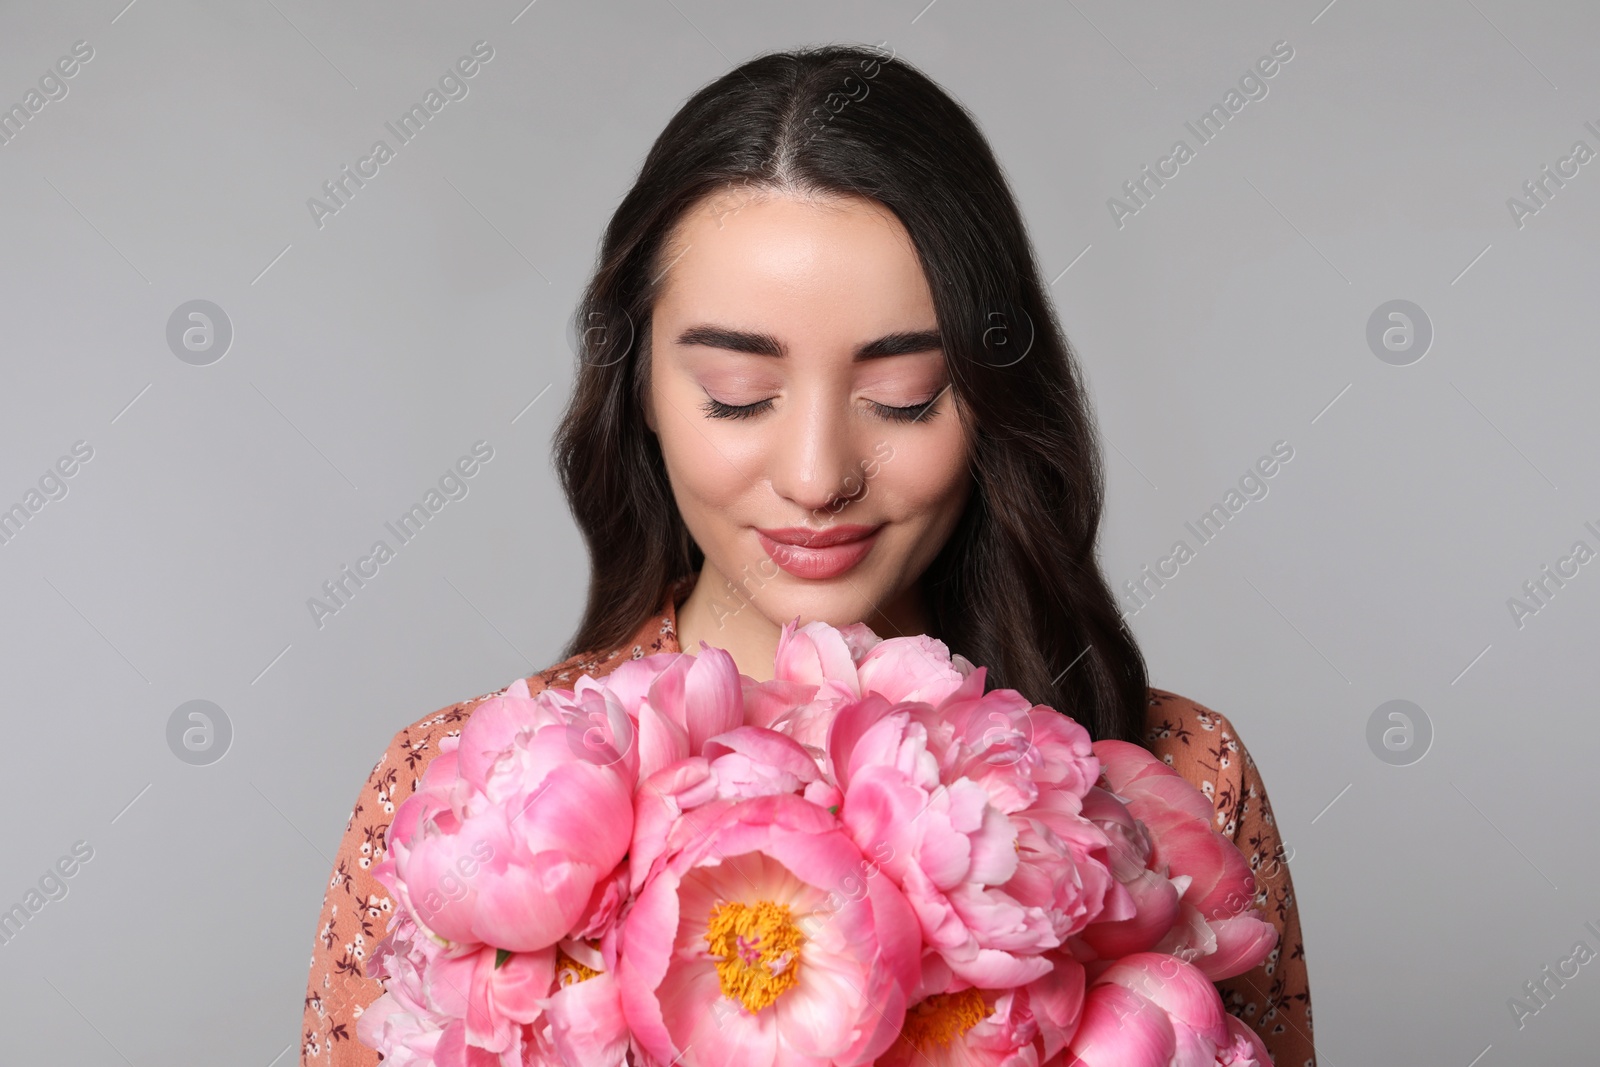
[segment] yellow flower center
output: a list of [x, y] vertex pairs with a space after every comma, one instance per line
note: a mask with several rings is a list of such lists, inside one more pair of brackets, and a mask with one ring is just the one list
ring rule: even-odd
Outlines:
[[798, 981], [799, 951], [804, 939], [792, 920], [789, 906], [763, 900], [752, 906], [736, 902], [721, 902], [714, 906], [709, 916], [706, 937], [711, 955], [719, 958], [716, 966], [723, 995], [740, 1002], [752, 1014], [769, 1005]]
[[932, 995], [908, 1009], [901, 1037], [914, 1048], [921, 1051], [948, 1046], [989, 1015], [990, 1011], [978, 989], [969, 989], [954, 993]]
[[564, 988], [597, 976], [600, 972], [569, 956], [564, 950], [558, 949], [556, 965], [557, 983], [559, 987]]

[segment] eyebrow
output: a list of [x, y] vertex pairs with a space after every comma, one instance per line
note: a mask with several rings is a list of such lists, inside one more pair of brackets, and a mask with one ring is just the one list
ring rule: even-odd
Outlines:
[[[704, 346], [783, 359], [784, 347], [778, 339], [767, 333], [740, 330], [711, 324], [699, 324], [686, 328], [676, 339], [676, 344]], [[941, 334], [937, 329], [891, 333], [858, 346], [853, 353], [853, 361], [863, 361], [881, 357], [938, 350], [943, 347]]]

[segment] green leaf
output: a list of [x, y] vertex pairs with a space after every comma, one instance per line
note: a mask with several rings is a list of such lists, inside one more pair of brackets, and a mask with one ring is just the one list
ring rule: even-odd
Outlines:
[[503, 949], [497, 949], [494, 968], [499, 969], [513, 954], [511, 951]]
[[836, 804], [829, 806], [828, 810], [833, 814], [837, 815], [840, 806]]

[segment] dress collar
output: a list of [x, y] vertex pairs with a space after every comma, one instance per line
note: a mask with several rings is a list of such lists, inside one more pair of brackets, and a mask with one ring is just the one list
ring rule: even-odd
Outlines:
[[676, 653], [682, 651], [679, 641], [676, 616], [677, 608], [693, 589], [698, 577], [698, 571], [669, 582], [657, 612], [643, 623], [635, 633], [630, 644], [641, 649], [647, 649], [656, 646], [659, 653]]

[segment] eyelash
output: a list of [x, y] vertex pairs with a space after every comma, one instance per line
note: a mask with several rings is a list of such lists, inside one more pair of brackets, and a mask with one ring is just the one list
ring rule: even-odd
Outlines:
[[[938, 411], [936, 400], [906, 407], [894, 407], [873, 402], [873, 407], [878, 415], [888, 421], [908, 423], [922, 423], [931, 420]], [[773, 401], [769, 399], [746, 405], [730, 405], [709, 397], [701, 409], [709, 418], [742, 419], [753, 417], [769, 409]]]

